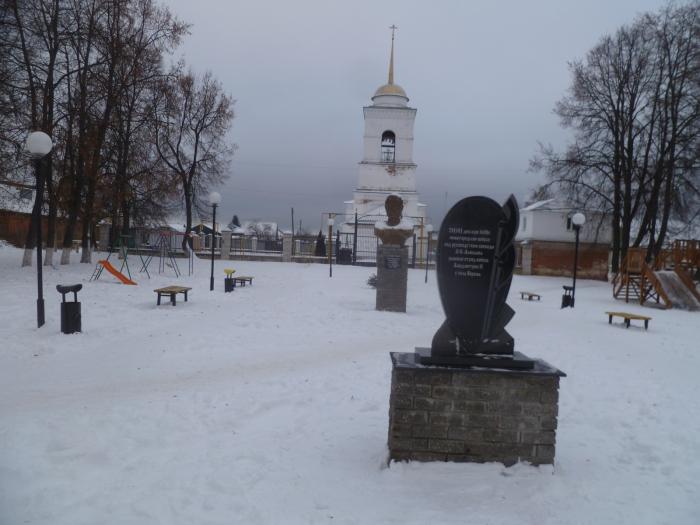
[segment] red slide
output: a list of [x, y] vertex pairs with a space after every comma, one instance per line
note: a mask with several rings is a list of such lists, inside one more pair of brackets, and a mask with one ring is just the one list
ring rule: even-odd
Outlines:
[[131, 285], [136, 285], [137, 283], [128, 278], [113, 267], [109, 261], [105, 260], [101, 260], [97, 262], [99, 262], [104, 268], [118, 279], [124, 284]]

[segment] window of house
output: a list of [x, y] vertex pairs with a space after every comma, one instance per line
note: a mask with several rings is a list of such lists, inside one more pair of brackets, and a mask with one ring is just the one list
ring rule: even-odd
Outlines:
[[382, 134], [381, 145], [381, 162], [395, 162], [395, 134], [391, 131], [386, 131]]
[[33, 190], [28, 188], [24, 188], [20, 189], [19, 194], [20, 199], [27, 200], [31, 200], [33, 196]]
[[571, 231], [573, 228], [572, 218], [569, 216], [568, 218], [567, 216], [566, 227], [567, 231]]

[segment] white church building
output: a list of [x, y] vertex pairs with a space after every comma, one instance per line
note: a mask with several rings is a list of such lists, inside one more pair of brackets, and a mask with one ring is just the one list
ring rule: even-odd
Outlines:
[[392, 38], [388, 77], [388, 82], [378, 88], [371, 99], [372, 104], [363, 108], [364, 118], [364, 152], [362, 160], [359, 164], [358, 182], [352, 200], [345, 202], [346, 225], [341, 225], [348, 227], [357, 213], [358, 223], [373, 224], [386, 214], [383, 204], [389, 194], [399, 194], [404, 202], [403, 216], [412, 220], [417, 228], [427, 225], [427, 206], [419, 202], [419, 197], [416, 188], [416, 165], [413, 160], [414, 126], [417, 109], [408, 106], [409, 99], [404, 90], [394, 82], [394, 27], [392, 27]]

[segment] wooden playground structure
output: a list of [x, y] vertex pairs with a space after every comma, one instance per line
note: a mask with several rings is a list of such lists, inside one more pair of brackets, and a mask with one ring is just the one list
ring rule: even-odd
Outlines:
[[620, 271], [613, 279], [613, 294], [615, 298], [630, 302], [637, 302], [642, 305], [652, 302], [661, 307], [668, 308], [678, 308], [690, 310], [700, 310], [700, 293], [697, 288], [697, 282], [700, 278], [700, 240], [676, 240], [670, 249], [664, 249], [654, 260], [646, 261], [646, 248], [629, 248], [621, 266]]

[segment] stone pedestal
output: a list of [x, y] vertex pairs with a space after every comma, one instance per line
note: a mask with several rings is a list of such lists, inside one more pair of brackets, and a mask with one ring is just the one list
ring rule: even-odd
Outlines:
[[293, 238], [291, 233], [284, 233], [282, 243], [282, 258], [283, 262], [291, 262], [292, 258], [292, 252]]
[[382, 244], [377, 249], [377, 276], [376, 299], [376, 309], [399, 312], [406, 312], [407, 285], [408, 255], [408, 248], [404, 246]]
[[522, 460], [534, 464], [550, 464], [554, 462], [558, 407], [559, 378], [566, 374], [541, 360], [535, 360], [534, 369], [525, 371], [478, 368], [456, 368], [419, 365], [414, 353], [391, 353], [392, 373], [388, 445], [391, 460], [500, 462], [508, 466]]
[[230, 259], [231, 249], [231, 244], [232, 240], [231, 235], [232, 232], [228, 230], [223, 230], [221, 238], [221, 259]]

